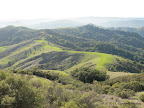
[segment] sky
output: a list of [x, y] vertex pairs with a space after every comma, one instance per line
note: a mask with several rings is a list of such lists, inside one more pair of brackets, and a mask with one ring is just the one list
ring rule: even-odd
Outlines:
[[101, 17], [144, 17], [144, 0], [0, 0], [0, 20], [9, 20], [28, 19], [32, 19], [47, 18], [62, 19], [80, 17], [86, 17], [90, 16]]

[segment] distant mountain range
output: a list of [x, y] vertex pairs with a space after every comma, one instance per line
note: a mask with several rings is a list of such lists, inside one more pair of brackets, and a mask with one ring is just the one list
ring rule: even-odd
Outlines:
[[133, 20], [119, 21], [112, 21], [101, 24], [101, 26], [110, 27], [144, 27], [144, 20], [143, 19], [139, 19], [137, 20], [133, 19]]
[[78, 18], [73, 18], [57, 20], [55, 19], [40, 19], [28, 20], [24, 20], [8, 21], [0, 22], [0, 27], [3, 27], [11, 25], [18, 26], [24, 26], [34, 29], [51, 29], [63, 27], [73, 27], [89, 24], [94, 24], [98, 26], [109, 27], [143, 27], [144, 25], [144, 18], [127, 18], [111, 17], [80, 17]]
[[134, 27], [109, 27], [109, 29], [114, 30], [119, 30], [124, 31], [135, 32], [139, 34], [144, 37], [144, 27], [136, 27], [138, 28]]
[[85, 23], [78, 22], [69, 20], [55, 20], [57, 21], [43, 22], [36, 24], [28, 26], [29, 28], [38, 29], [50, 29], [59, 28], [70, 27], [74, 27], [84, 25]]

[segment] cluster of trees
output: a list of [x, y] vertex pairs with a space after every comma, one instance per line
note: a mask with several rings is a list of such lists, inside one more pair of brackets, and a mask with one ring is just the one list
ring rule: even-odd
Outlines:
[[109, 65], [108, 69], [109, 71], [120, 72], [125, 72], [138, 73], [143, 73], [144, 69], [144, 66], [139, 63], [138, 63], [134, 61], [128, 61], [130, 60], [125, 61], [121, 60], [123, 61], [117, 60], [117, 63], [116, 63]]
[[143, 37], [136, 33], [127, 32], [116, 30], [110, 30], [96, 27], [92, 25], [85, 25], [87, 26], [83, 26], [78, 28], [73, 28], [59, 29], [52, 30], [54, 31], [64, 35], [79, 37], [85, 38], [87, 39], [91, 39], [104, 42], [113, 43], [116, 45], [120, 43], [125, 44], [123, 45], [128, 45], [138, 48], [142, 48], [143, 50], [144, 42], [143, 44], [144, 39]]
[[[64, 84], [56, 80], [53, 82], [43, 79], [46, 78], [46, 77], [50, 79], [55, 75], [51, 73], [47, 74], [37, 70], [28, 70], [30, 71], [17, 70], [19, 71], [13, 70], [13, 73], [8, 72], [4, 71], [0, 71], [0, 97], [0, 103], [1, 107], [7, 108], [11, 107], [18, 108], [44, 108], [42, 107], [51, 108], [91, 108], [100, 107], [105, 108], [102, 101], [101, 97], [95, 92], [91, 91], [87, 92], [79, 90], [75, 87], [72, 86], [76, 85], [80, 87], [84, 84], [78, 81], [76, 83], [74, 79], [70, 83]], [[35, 76], [30, 75], [32, 73], [35, 75], [43, 77], [44, 78], [33, 77]], [[29, 75], [25, 75], [28, 74], [29, 74]]]
[[[81, 89], [83, 88], [82, 85], [85, 85], [84, 83], [89, 84], [88, 85], [86, 89], [88, 90], [92, 90], [93, 89], [98, 93], [109, 94], [118, 96], [122, 98], [129, 98], [129, 97], [134, 95], [136, 91], [137, 92], [142, 91], [144, 90], [144, 81], [143, 79], [144, 75], [143, 73], [134, 75], [123, 76], [112, 79], [107, 79], [110, 77], [105, 73], [107, 72], [103, 72], [93, 69], [91, 69], [87, 67], [82, 67], [77, 69], [76, 69], [73, 71], [71, 71], [71, 76], [66, 76], [62, 74], [48, 71], [44, 72], [39, 70], [17, 70], [19, 71], [13, 70], [14, 73], [24, 74], [35, 75], [41, 77], [46, 78], [50, 80], [56, 81], [61, 84], [66, 85], [72, 84], [73, 87], [69, 87], [71, 88], [76, 87], [77, 89]], [[97, 83], [95, 83], [95, 81], [100, 81]], [[81, 82], [85, 82], [83, 83]]]
[[131, 27], [112, 27], [108, 29], [116, 30], [127, 31], [131, 32], [135, 32], [139, 34], [144, 37], [144, 27], [135, 27], [137, 28]]
[[28, 77], [21, 77], [21, 76], [10, 73], [4, 72], [6, 71], [1, 71], [0, 74], [0, 107], [3, 108], [26, 108], [41, 107], [44, 102], [44, 99], [43, 94], [40, 93], [43, 92], [39, 89], [38, 89], [30, 84], [29, 80], [28, 79], [27, 81]]
[[[115, 95], [116, 96], [123, 98], [128, 98], [135, 95], [136, 92], [143, 91], [144, 89], [144, 79], [143, 81], [144, 74], [139, 74], [119, 77], [112, 79], [106, 79], [109, 77], [103, 72], [102, 72], [88, 68], [79, 68], [70, 73], [72, 74], [74, 73], [78, 75], [74, 76], [69, 76], [71, 75], [66, 76], [59, 73], [47, 71], [44, 72], [36, 69], [30, 70], [13, 70], [12, 73], [4, 71], [0, 71], [0, 102], [2, 107], [11, 107], [20, 108], [18, 107], [25, 108], [23, 107], [31, 108], [35, 107], [41, 108], [39, 107], [70, 108], [96, 108], [94, 107], [103, 108], [107, 108], [107, 105], [104, 100], [102, 100], [101, 94]], [[113, 106], [113, 107], [118, 108], [128, 107], [137, 108], [137, 105], [131, 102], [126, 102], [130, 104], [119, 103], [119, 104]], [[139, 100], [143, 101], [143, 94], [139, 96]], [[83, 79], [78, 79], [82, 76]], [[42, 77], [43, 78], [38, 78], [38, 77]]]
[[74, 80], [71, 76], [66, 76], [62, 74], [56, 73], [58, 72], [54, 72], [48, 71], [44, 72], [40, 70], [38, 70], [37, 66], [36, 69], [34, 68], [31, 70], [12, 70], [13, 73], [22, 74], [34, 75], [40, 77], [48, 79], [54, 81], [58, 81], [56, 82], [60, 83], [64, 85], [69, 84], [76, 82], [78, 82], [78, 80]]
[[91, 83], [95, 80], [100, 81], [104, 81], [109, 78], [107, 74], [105, 73], [107, 72], [102, 72], [98, 70], [94, 69], [91, 69], [87, 67], [82, 67], [78, 69], [76, 69], [73, 71], [71, 73], [72, 76], [77, 78], [79, 80], [84, 82], [85, 83]]
[[137, 74], [133, 75], [123, 76], [108, 80], [103, 83], [103, 87], [104, 85], [107, 89], [107, 90], [103, 92], [109, 94], [110, 94], [118, 96], [122, 98], [128, 98], [135, 95], [135, 93], [140, 91], [144, 91], [144, 81], [143, 79], [144, 75], [142, 72], [141, 74]]

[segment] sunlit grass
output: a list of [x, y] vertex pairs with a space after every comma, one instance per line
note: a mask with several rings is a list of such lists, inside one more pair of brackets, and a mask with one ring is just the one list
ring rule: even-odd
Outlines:
[[115, 59], [120, 59], [120, 57], [109, 54], [100, 53], [96, 52], [88, 52], [74, 51], [69, 51], [67, 52], [76, 53], [80, 53], [84, 55], [84, 56], [80, 62], [81, 63], [79, 63], [75, 65], [71, 68], [67, 70], [69, 72], [77, 68], [84, 67], [89, 67], [95, 69], [106, 71], [107, 71], [107, 66], [112, 64], [118, 61]]
[[110, 77], [110, 79], [112, 79], [120, 76], [133, 75], [137, 73], [132, 73], [120, 72], [113, 72], [107, 71], [107, 73]]
[[48, 71], [58, 73], [61, 75], [61, 74], [66, 76], [70, 75], [69, 74], [63, 71], [55, 70], [43, 70], [41, 71], [47, 72]]
[[38, 42], [46, 44], [42, 47], [47, 48], [49, 48], [57, 51], [61, 51], [61, 48], [53, 46], [55, 45], [45, 40], [45, 38], [40, 39], [42, 40], [38, 40]]
[[[0, 62], [0, 64], [7, 64], [8, 62], [14, 60], [11, 58], [15, 58], [16, 55], [21, 53], [27, 50], [31, 50], [31, 52], [26, 55], [28, 56], [24, 59], [22, 59], [12, 65], [11, 67], [15, 67], [21, 63], [23, 63], [25, 61], [34, 57], [43, 54], [41, 53], [46, 53], [54, 51], [62, 51], [61, 48], [57, 47], [53, 44], [52, 43], [48, 43], [47, 40], [46, 42], [44, 38], [40, 40], [35, 40], [34, 43], [27, 45], [29, 46], [24, 46], [23, 48], [19, 49], [11, 54], [11, 55], [6, 57], [3, 59], [1, 60], [4, 62]], [[36, 49], [37, 50], [33, 49], [33, 47], [37, 47], [38, 46], [40, 47]]]
[[6, 50], [7, 46], [3, 46], [5, 47], [0, 47], [0, 52], [4, 52]]

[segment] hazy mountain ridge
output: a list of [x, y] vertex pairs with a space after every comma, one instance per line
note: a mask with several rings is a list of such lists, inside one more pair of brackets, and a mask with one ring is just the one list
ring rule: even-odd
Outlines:
[[23, 20], [6, 21], [1, 21], [0, 23], [0, 27], [3, 27], [11, 25], [20, 26], [24, 26], [34, 29], [52, 29], [62, 27], [72, 27], [84, 25], [89, 24], [91, 24], [89, 23], [94, 24], [99, 26], [110, 27], [132, 27], [130, 26], [135, 27], [142, 27], [143, 25], [144, 18], [129, 18], [113, 17], [80, 17], [78, 18], [59, 19], [49, 19], [45, 18], [41, 19]]
[[115, 30], [120, 30], [124, 31], [135, 32], [139, 34], [144, 37], [144, 27], [136, 27], [138, 28], [130, 27], [112, 27], [108, 29]]
[[143, 27], [144, 25], [144, 20], [143, 19], [141, 20], [134, 20], [120, 21], [112, 21], [101, 24], [101, 26], [110, 27]]
[[77, 21], [65, 20], [57, 20], [55, 21], [47, 22], [43, 22], [39, 24], [32, 25], [28, 26], [29, 28], [38, 29], [50, 29], [59, 28], [70, 27], [74, 27], [83, 25], [86, 23], [75, 22]]

